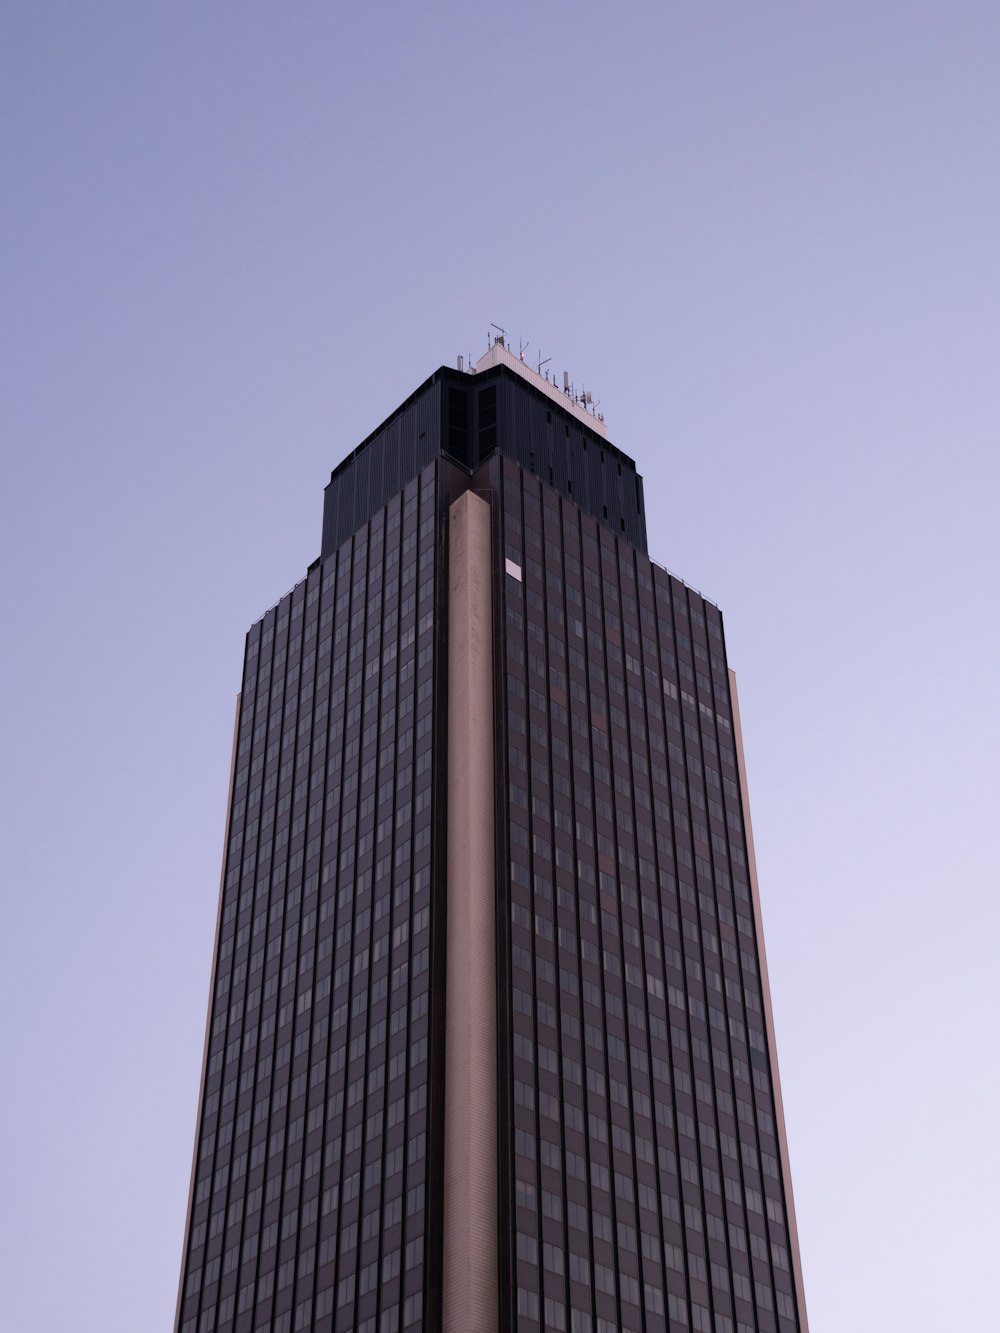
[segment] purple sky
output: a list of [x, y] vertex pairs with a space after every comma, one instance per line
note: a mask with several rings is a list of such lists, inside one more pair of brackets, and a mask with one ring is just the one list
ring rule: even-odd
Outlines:
[[739, 684], [811, 1333], [928, 1333], [993, 1326], [998, 1228], [997, 853], [997, 631], [1000, 272], [1000, 10], [994, 0], [575, 4], [381, 4], [6, 0], [0, 13], [0, 139], [3, 145], [2, 406], [3, 690], [0, 1181], [0, 1324], [19, 1333], [167, 1333], [173, 1320], [207, 999], [234, 705], [245, 629], [300, 578], [319, 549], [322, 489], [332, 466], [440, 363], [484, 350], [491, 320], [597, 390], [613, 441], [636, 458], [646, 483], [652, 556], [721, 604]]

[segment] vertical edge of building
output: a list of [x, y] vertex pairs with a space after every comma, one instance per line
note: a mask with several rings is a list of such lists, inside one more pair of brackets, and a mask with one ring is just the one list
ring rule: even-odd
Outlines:
[[[184, 1292], [184, 1283], [194, 1201], [200, 1133], [203, 1115], [208, 1064], [213, 1001], [218, 967], [218, 949], [214, 946], [206, 1015], [202, 1062], [191, 1169], [174, 1320], [174, 1326], [179, 1328]], [[220, 877], [214, 940], [218, 940], [221, 928], [229, 831], [232, 813], [242, 694], [238, 692], [235, 705], [225, 828], [227, 834], [220, 865]]]
[[447, 953], [443, 1333], [489, 1333], [497, 1328], [496, 1029], [493, 707], [490, 505], [469, 491], [450, 506], [448, 701], [448, 942]]
[[809, 1333], [798, 1233], [779, 1068], [756, 863], [736, 673], [730, 667], [729, 678], [735, 743], [747, 849], [748, 869], [760, 967], [766, 1033], [771, 1062], [771, 1071], [780, 1162], [784, 1183], [793, 1277], [802, 1333]]

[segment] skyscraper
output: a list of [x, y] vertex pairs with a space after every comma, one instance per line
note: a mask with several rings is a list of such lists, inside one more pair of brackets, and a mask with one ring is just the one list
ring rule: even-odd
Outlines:
[[177, 1322], [178, 1333], [497, 1331], [807, 1333], [735, 695], [718, 608], [648, 558], [641, 478], [585, 402], [527, 368], [498, 341], [470, 372], [440, 368], [336, 469], [326, 490], [321, 552], [302, 581], [249, 630], [236, 724], [228, 831]]

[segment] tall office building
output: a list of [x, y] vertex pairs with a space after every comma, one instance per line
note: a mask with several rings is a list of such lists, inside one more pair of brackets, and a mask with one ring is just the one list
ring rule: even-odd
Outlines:
[[735, 696], [718, 608], [648, 558], [642, 485], [632, 460], [608, 442], [603, 420], [496, 343], [471, 371], [439, 369], [334, 471], [326, 491], [321, 553], [302, 581], [249, 630], [237, 716], [229, 820], [177, 1324], [178, 1333], [497, 1331], [807, 1333]]

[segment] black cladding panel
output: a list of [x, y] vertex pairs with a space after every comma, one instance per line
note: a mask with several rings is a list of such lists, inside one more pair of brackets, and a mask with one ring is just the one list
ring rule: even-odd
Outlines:
[[324, 559], [335, 550], [406, 484], [442, 453], [441, 385], [436, 376], [424, 384], [334, 470], [324, 495], [324, 517], [321, 555]]
[[503, 365], [474, 375], [441, 367], [334, 470], [325, 492], [322, 557], [326, 558], [398, 490], [441, 454], [471, 472], [496, 451], [514, 460], [592, 515], [598, 522], [646, 552], [646, 531], [641, 482], [633, 461], [556, 400]]
[[517, 376], [505, 370], [499, 381], [499, 451], [571, 500], [601, 523], [645, 553], [646, 531], [641, 487], [634, 462], [574, 415]]

